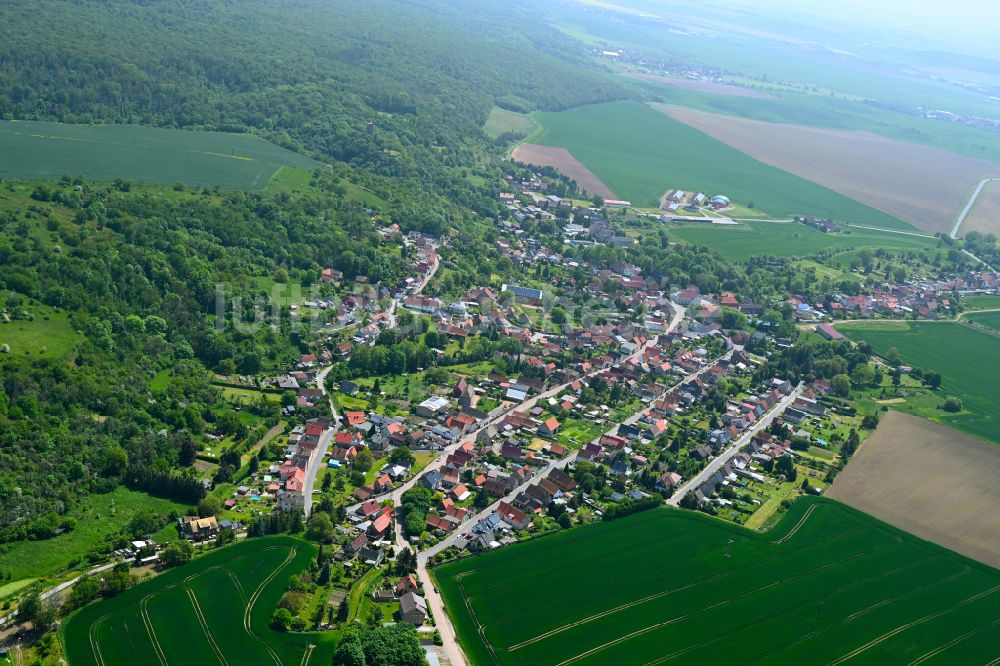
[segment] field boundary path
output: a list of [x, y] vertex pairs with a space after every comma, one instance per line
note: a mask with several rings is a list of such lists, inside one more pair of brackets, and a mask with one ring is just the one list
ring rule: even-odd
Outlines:
[[[40, 593], [39, 596], [42, 601], [50, 598], [71, 587], [84, 576], [88, 576], [112, 569], [118, 562], [114, 561], [93, 568], [51, 588]], [[17, 614], [16, 610], [0, 618], [0, 628], [8, 622], [14, 619]]]
[[924, 233], [913, 232], [866, 225], [862, 225], [850, 223], [845, 223], [845, 226], [852, 228], [856, 228], [880, 232], [890, 233], [931, 239], [935, 239], [935, 236]]
[[991, 177], [983, 179], [979, 184], [964, 208], [959, 215], [950, 233], [951, 238], [956, 238], [960, 228], [971, 211], [986, 185], [991, 182], [1000, 180], [1000, 178]]

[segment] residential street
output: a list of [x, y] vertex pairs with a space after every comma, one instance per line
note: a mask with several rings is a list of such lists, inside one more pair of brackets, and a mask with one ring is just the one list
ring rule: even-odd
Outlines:
[[[418, 553], [418, 575], [424, 583], [425, 595], [431, 608], [436, 610], [435, 618], [444, 616], [444, 605], [439, 593], [435, 590], [427, 570], [427, 564], [432, 557], [458, 544], [467, 526], [496, 511], [501, 502], [510, 502], [530, 485], [547, 476], [552, 469], [564, 469], [576, 459], [578, 453], [574, 453], [561, 460], [552, 461], [540, 469], [526, 482], [520, 485], [502, 498], [496, 501], [479, 513], [471, 514], [445, 539], [425, 550]], [[711, 363], [685, 377], [664, 391], [663, 396], [680, 385], [692, 380], [703, 373], [715, 363]], [[627, 425], [636, 423], [648, 407], [644, 406], [620, 423]], [[611, 435], [617, 432], [619, 424], [615, 425], [603, 434]], [[729, 358], [733, 352], [729, 352], [721, 358]], [[453, 629], [448, 621], [448, 629], [453, 635]], [[599, 444], [600, 436], [591, 441]], [[397, 533], [401, 535], [400, 529], [397, 525]], [[445, 648], [449, 649], [446, 641]]]
[[[320, 468], [324, 463], [325, 456], [331, 442], [340, 428], [340, 421], [331, 397], [327, 396], [333, 423], [332, 427], [328, 429], [321, 435], [318, 448], [311, 458], [306, 471], [306, 479], [303, 487], [304, 499], [304, 513], [307, 518], [311, 514], [312, 493], [317, 475]], [[316, 380], [317, 386], [326, 396], [327, 394], [324, 384], [326, 376], [331, 370], [333, 366], [327, 366], [317, 374]]]
[[[440, 259], [435, 249], [435, 254], [431, 269], [423, 278], [417, 286], [412, 290], [411, 294], [420, 294], [427, 285], [431, 281], [438, 271], [440, 267]], [[388, 328], [392, 329], [397, 327], [397, 322], [396, 313], [400, 306], [400, 299], [393, 299], [388, 310], [389, 320], [389, 324]]]
[[748, 445], [755, 434], [769, 426], [774, 419], [779, 415], [801, 395], [804, 386], [800, 383], [789, 395], [784, 398], [766, 415], [755, 424], [729, 447], [710, 462], [701, 472], [679, 488], [666, 503], [672, 506], [678, 506], [682, 498], [690, 491], [694, 491], [718, 470], [731, 460], [741, 450]]
[[[404, 493], [415, 486], [421, 476], [431, 471], [442, 468], [448, 456], [466, 442], [474, 441], [479, 432], [490, 426], [500, 422], [508, 414], [515, 411], [529, 412], [540, 400], [545, 400], [561, 393], [573, 382], [567, 382], [549, 389], [521, 403], [511, 405], [503, 409], [497, 409], [474, 430], [442, 450], [435, 459], [426, 466], [420, 473], [389, 493], [376, 497], [380, 501], [391, 499], [396, 506]], [[621, 359], [609, 367], [621, 365], [642, 354], [653, 344], [654, 340], [650, 339], [632, 354]], [[685, 309], [674, 304], [675, 315], [664, 333], [672, 332], [682, 321]], [[599, 367], [581, 378], [591, 378], [608, 369]], [[361, 501], [346, 508], [349, 514], [360, 507]]]
[[433, 582], [427, 569], [427, 564], [431, 557], [457, 544], [463, 530], [478, 517], [487, 516], [496, 511], [501, 501], [509, 502], [533, 482], [545, 476], [554, 468], [563, 469], [577, 457], [575, 452], [562, 460], [551, 461], [528, 480], [477, 514], [470, 514], [447, 538], [427, 549], [417, 553], [417, 573], [423, 586], [424, 596], [432, 613], [442, 637], [443, 646], [454, 666], [469, 664], [455, 638], [455, 632], [449, 617], [445, 610], [443, 601]]

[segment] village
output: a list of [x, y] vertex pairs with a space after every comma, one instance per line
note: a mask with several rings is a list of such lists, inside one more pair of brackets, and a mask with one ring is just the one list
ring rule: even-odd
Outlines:
[[[499, 252], [524, 277], [516, 284], [481, 285], [451, 293], [438, 290], [433, 279], [449, 267], [449, 240], [373, 223], [386, 243], [397, 244], [408, 275], [392, 289], [325, 268], [310, 298], [284, 302], [287, 312], [310, 326], [309, 350], [284, 372], [220, 378], [236, 389], [281, 397], [280, 422], [253, 450], [248, 472], [235, 480], [211, 475], [218, 465], [205, 466], [204, 484], [217, 503], [177, 520], [179, 534], [198, 549], [268, 531], [292, 519], [330, 549], [336, 573], [313, 626], [330, 627], [345, 617], [396, 620], [415, 625], [427, 641], [441, 642], [441, 602], [427, 571], [427, 566], [667, 503], [758, 529], [775, 522], [797, 494], [821, 494], [843, 463], [842, 447], [855, 447], [861, 422], [828, 381], [816, 378], [798, 384], [761, 373], [769, 358], [791, 348], [795, 326], [808, 326], [820, 339], [844, 341], [832, 323], [857, 318], [927, 318], [953, 316], [963, 295], [997, 292], [996, 273], [971, 270], [963, 279], [879, 281], [865, 294], [831, 293], [817, 300], [790, 293], [756, 302], [747, 292], [706, 289], [652, 277], [623, 254], [638, 242], [615, 218], [630, 202], [605, 200], [598, 206], [544, 194], [546, 181], [535, 173], [529, 180], [507, 179], [520, 193], [498, 195], [507, 216], [497, 222]], [[165, 554], [164, 545], [145, 538], [117, 555], [153, 567]], [[222, 436], [208, 436], [203, 460], [226, 457]], [[621, 258], [590, 262], [586, 251], [596, 245], [622, 253]], [[690, 204], [726, 207], [728, 199], [694, 194]], [[675, 190], [665, 198], [668, 214], [689, 195]], [[544, 238], [561, 237], [564, 252], [552, 250]]]
[[[670, 293], [625, 262], [593, 273], [580, 292], [595, 303], [590, 326], [570, 324], [572, 302], [534, 286], [475, 287], [451, 301], [421, 293], [438, 263], [434, 241], [407, 240], [425, 249], [414, 268], [416, 277], [381, 310], [384, 300], [348, 300], [365, 312], [347, 341], [321, 345], [316, 353], [302, 356], [294, 369], [273, 379], [273, 385], [298, 397], [284, 409], [286, 417], [307, 416], [329, 403], [332, 416], [314, 416], [291, 428], [286, 442], [227, 498], [219, 517], [185, 518], [185, 533], [198, 543], [216, 538], [222, 529], [246, 529], [255, 511], [306, 512], [316, 506], [339, 519], [329, 536], [348, 583], [372, 585], [371, 575], [414, 551], [418, 570], [400, 577], [392, 590], [373, 589], [365, 593], [403, 619], [430, 630], [425, 565], [469, 552], [496, 549], [525, 538], [671, 499], [740, 521], [762, 506], [769, 515], [780, 508], [796, 466], [774, 462], [795, 457], [790, 426], [800, 424], [803, 414], [823, 413], [815, 397], [829, 389], [820, 383], [804, 392], [787, 382], [752, 378], [763, 358], [743, 350], [754, 338], [744, 331], [727, 330], [717, 313], [721, 307], [758, 315], [763, 306], [740, 302], [733, 293], [704, 296], [693, 286]], [[404, 326], [435, 343], [425, 361], [443, 372], [417, 367], [392, 381], [359, 375], [336, 381], [326, 379], [331, 363], [369, 348], [392, 326]], [[526, 238], [514, 240], [503, 250], [524, 266], [551, 266], [562, 260]], [[470, 363], [442, 364], [443, 359], [486, 335], [496, 336], [491, 355]], [[742, 502], [740, 493], [750, 485], [762, 488], [761, 499]], [[586, 271], [586, 264], [574, 261], [571, 270]], [[725, 454], [726, 461], [715, 470], [709, 466]], [[343, 325], [354, 312], [337, 315]]]

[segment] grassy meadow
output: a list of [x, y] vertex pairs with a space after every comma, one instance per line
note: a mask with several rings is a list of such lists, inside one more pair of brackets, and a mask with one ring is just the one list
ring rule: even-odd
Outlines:
[[995, 658], [1000, 632], [1000, 572], [923, 541], [833, 501], [817, 498], [799, 499], [771, 532], [757, 533], [691, 512], [660, 509], [588, 526], [441, 566], [432, 571], [472, 664], [575, 664], [732, 663], [755, 662], [773, 663], [908, 662], [925, 658], [932, 663], [983, 663]]
[[0, 177], [7, 179], [52, 180], [67, 175], [81, 175], [89, 180], [104, 181], [124, 178], [134, 182], [168, 185], [176, 183], [236, 190], [263, 190], [282, 165], [310, 169], [319, 166], [318, 162], [258, 138], [247, 135], [213, 132], [166, 129], [128, 125], [70, 125], [57, 123], [26, 121], [0, 121]]
[[995, 311], [972, 313], [965, 316], [962, 320], [994, 331], [1000, 335], [1000, 312]]
[[15, 356], [33, 359], [60, 359], [69, 356], [82, 339], [80, 334], [73, 330], [67, 314], [44, 305], [26, 306], [34, 318], [30, 320], [16, 319], [7, 323], [0, 323], [0, 345], [7, 344], [9, 348], [9, 353]]
[[981, 294], [974, 294], [962, 298], [962, 305], [968, 310], [977, 310], [1000, 309], [1000, 296]]
[[912, 230], [908, 224], [825, 188], [760, 162], [656, 110], [636, 102], [613, 102], [575, 108], [557, 113], [539, 113], [534, 116], [544, 129], [533, 139], [535, 143], [565, 148], [617, 194], [639, 206], [657, 206], [662, 195], [670, 188], [703, 192], [709, 195], [724, 194], [740, 205], [749, 205], [772, 216], [815, 215], [871, 226]]
[[753, 256], [801, 257], [826, 249], [879, 248], [893, 250], [922, 250], [936, 247], [936, 239], [856, 228], [849, 228], [844, 232], [827, 234], [798, 223], [748, 221], [738, 226], [730, 225], [688, 224], [673, 228], [669, 232], [672, 239], [682, 242], [710, 247], [726, 258], [735, 261], [744, 261]]
[[96, 602], [75, 613], [64, 623], [61, 632], [68, 661], [74, 666], [170, 663], [189, 663], [193, 655], [203, 655], [224, 664], [269, 664], [330, 663], [336, 639], [332, 634], [277, 633], [268, 627], [269, 619], [291, 576], [303, 570], [315, 556], [315, 546], [291, 537], [271, 537], [244, 541], [213, 552], [187, 565], [167, 572], [112, 599]]
[[[93, 546], [111, 536], [128, 523], [135, 514], [141, 511], [151, 511], [165, 516], [172, 511], [187, 512], [189, 506], [119, 487], [110, 493], [90, 495], [68, 514], [76, 519], [77, 523], [74, 529], [56, 537], [39, 541], [24, 540], [0, 545], [0, 571], [10, 572], [14, 581], [30, 577], [51, 576], [67, 569], [86, 566], [85, 556]], [[176, 535], [176, 531], [172, 528], [164, 533]]]
[[503, 109], [499, 107], [493, 107], [490, 112], [483, 128], [484, 133], [490, 138], [495, 139], [505, 134], [523, 137], [528, 135], [538, 127], [529, 115]]
[[[880, 355], [895, 347], [904, 363], [921, 369], [940, 373], [943, 380], [934, 400], [918, 400], [890, 405], [894, 409], [910, 412], [956, 428], [980, 438], [1000, 444], [1000, 417], [996, 409], [996, 395], [997, 378], [1000, 374], [1000, 337], [954, 322], [860, 322], [838, 325], [838, 329], [853, 340], [868, 342]], [[936, 408], [949, 396], [961, 398], [964, 408], [959, 414], [950, 414]]]

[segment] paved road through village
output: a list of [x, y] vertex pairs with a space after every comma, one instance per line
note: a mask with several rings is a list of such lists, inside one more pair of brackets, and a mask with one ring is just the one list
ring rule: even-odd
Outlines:
[[782, 413], [801, 395], [803, 387], [800, 383], [789, 395], [784, 397], [765, 417], [761, 419], [742, 435], [728, 448], [714, 459], [698, 474], [680, 487], [667, 502], [670, 506], [678, 506], [681, 500], [687, 493], [696, 489], [734, 457], [741, 450], [749, 444], [754, 435], [770, 425], [775, 418]]

